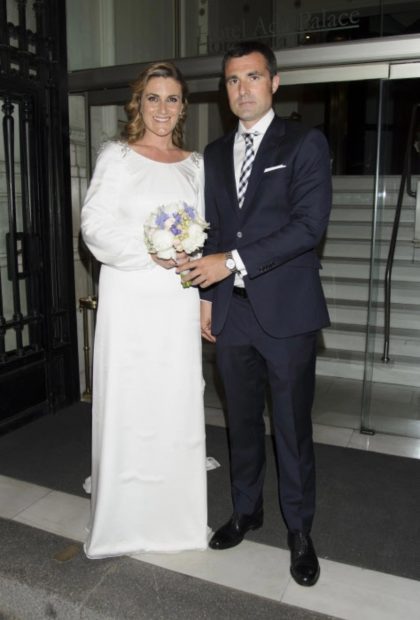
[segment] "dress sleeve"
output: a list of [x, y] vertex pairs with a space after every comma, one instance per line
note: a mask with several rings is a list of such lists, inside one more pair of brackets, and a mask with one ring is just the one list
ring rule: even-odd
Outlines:
[[118, 216], [118, 207], [125, 176], [122, 146], [116, 143], [108, 143], [99, 155], [81, 213], [81, 230], [84, 241], [97, 260], [107, 265], [124, 270], [154, 269], [155, 264], [148, 253], [143, 241], [141, 230], [136, 230], [123, 223]]

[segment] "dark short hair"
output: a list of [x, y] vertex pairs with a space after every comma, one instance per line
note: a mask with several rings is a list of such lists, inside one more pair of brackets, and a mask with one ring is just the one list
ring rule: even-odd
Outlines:
[[255, 52], [257, 52], [263, 55], [266, 61], [267, 68], [272, 79], [277, 73], [277, 62], [273, 51], [269, 46], [259, 41], [244, 41], [236, 43], [225, 52], [222, 62], [222, 68], [223, 76], [225, 73], [225, 68], [227, 63], [230, 59], [245, 56]]

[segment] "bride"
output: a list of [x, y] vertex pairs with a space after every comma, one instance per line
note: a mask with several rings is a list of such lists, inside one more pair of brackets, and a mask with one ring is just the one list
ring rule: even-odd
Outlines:
[[[108, 142], [100, 153], [82, 211], [82, 236], [92, 253], [101, 264], [98, 310], [94, 352], [93, 401], [92, 483], [91, 518], [85, 552], [90, 559], [140, 552], [172, 552], [207, 548], [206, 460], [199, 308], [199, 297], [196, 288], [183, 288], [173, 260], [163, 260], [148, 252], [144, 242], [143, 225], [152, 211], [165, 204], [182, 201], [202, 212], [203, 168], [201, 155], [183, 150], [182, 131], [187, 106], [185, 81], [177, 68], [170, 63], [156, 63], [146, 68], [132, 87], [132, 98], [126, 107], [128, 118], [122, 142]], [[186, 260], [186, 255], [179, 255], [179, 264]]]

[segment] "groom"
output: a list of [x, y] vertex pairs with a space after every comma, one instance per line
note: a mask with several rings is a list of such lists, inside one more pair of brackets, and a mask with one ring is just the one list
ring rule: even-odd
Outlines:
[[272, 108], [272, 98], [279, 85], [275, 56], [270, 48], [259, 42], [242, 42], [230, 49], [223, 58], [223, 71], [230, 107], [239, 120], [237, 130], [211, 143], [204, 151], [206, 218], [211, 224], [203, 258], [192, 262], [187, 279], [202, 288], [202, 311], [201, 326], [203, 338], [216, 343], [217, 362], [226, 392], [231, 456], [231, 481], [234, 512], [229, 520], [214, 535], [210, 542], [212, 549], [227, 549], [240, 543], [248, 531], [263, 526], [263, 487], [265, 468], [265, 430], [263, 418], [265, 403], [265, 381], [269, 380], [273, 406], [273, 424], [279, 477], [278, 488], [280, 505], [288, 530], [288, 542], [291, 552], [291, 574], [298, 584], [308, 586], [316, 584], [320, 570], [310, 535], [315, 505], [315, 474], [311, 416], [314, 391], [317, 331], [330, 323], [319, 276], [320, 266], [316, 249], [327, 227], [331, 201], [330, 155], [323, 133], [277, 117]]

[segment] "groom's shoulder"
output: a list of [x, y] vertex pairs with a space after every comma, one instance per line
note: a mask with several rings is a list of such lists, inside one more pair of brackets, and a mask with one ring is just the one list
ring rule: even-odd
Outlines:
[[302, 122], [288, 119], [279, 119], [282, 123], [284, 129], [284, 133], [288, 139], [293, 140], [299, 142], [308, 138], [318, 140], [325, 141], [325, 136], [323, 132], [320, 128], [310, 126]]

